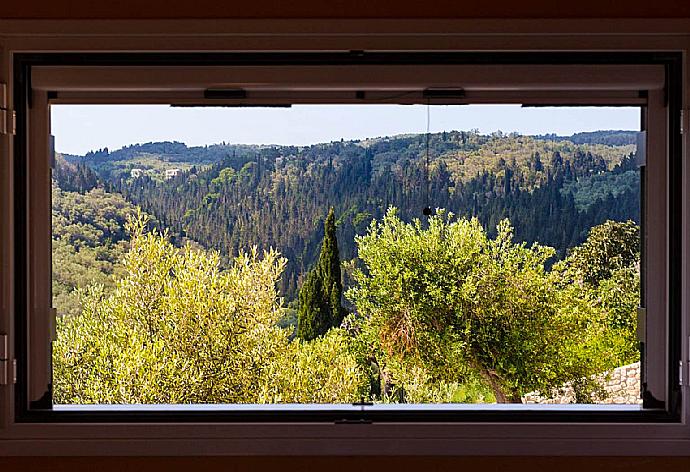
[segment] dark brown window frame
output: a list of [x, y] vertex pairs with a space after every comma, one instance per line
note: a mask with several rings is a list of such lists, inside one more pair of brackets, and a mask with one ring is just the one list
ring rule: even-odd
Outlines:
[[[680, 71], [681, 57], [675, 52], [627, 53], [355, 53], [241, 53], [225, 54], [201, 53], [179, 54], [66, 54], [56, 53], [15, 55], [14, 100], [18, 118], [15, 142], [15, 235], [17, 260], [27, 260], [28, 249], [22, 242], [27, 240], [27, 202], [26, 141], [29, 131], [26, 118], [32, 103], [31, 68], [39, 66], [128, 65], [191, 66], [203, 64], [280, 66], [285, 65], [330, 65], [337, 64], [362, 66], [380, 64], [546, 64], [550, 65], [607, 64], [663, 64], [667, 72], [665, 91], [668, 104], [668, 126], [669, 170], [668, 193], [669, 230], [668, 250], [670, 254], [681, 254], [681, 148], [679, 128], [681, 85]], [[272, 411], [235, 414], [231, 412], [179, 412], [169, 411], [124, 413], [53, 412], [46, 408], [46, 399], [30, 405], [26, 393], [30, 373], [25, 368], [28, 355], [25, 344], [17, 341], [15, 345], [19, 368], [15, 400], [17, 422], [97, 422], [260, 421], [318, 422], [343, 420], [358, 422], [378, 421], [504, 422], [679, 422], [681, 402], [677, 365], [681, 359], [680, 346], [680, 256], [668, 259], [668, 275], [669, 291], [668, 400], [662, 409], [635, 412], [495, 411], [463, 411], [456, 415], [444, 411], [430, 412], [342, 412], [321, 414], [317, 412], [281, 412], [279, 417]], [[19, 340], [27, 338], [28, 300], [26, 294], [27, 266], [16, 264], [16, 299], [15, 338]]]

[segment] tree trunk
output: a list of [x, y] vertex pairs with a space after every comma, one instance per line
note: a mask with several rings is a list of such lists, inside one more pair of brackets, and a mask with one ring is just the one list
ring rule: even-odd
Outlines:
[[497, 403], [522, 403], [522, 398], [518, 393], [513, 391], [509, 392], [504, 391], [503, 387], [501, 386], [500, 377], [493, 371], [485, 369], [479, 369], [481, 377], [487, 382], [495, 397]]

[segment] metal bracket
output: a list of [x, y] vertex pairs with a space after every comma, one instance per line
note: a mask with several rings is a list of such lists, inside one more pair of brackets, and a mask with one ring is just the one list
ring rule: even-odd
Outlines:
[[679, 130], [681, 135], [687, 134], [690, 129], [690, 109], [685, 109], [681, 108], [679, 112], [680, 116], [679, 125]]
[[0, 385], [16, 384], [16, 360], [10, 359], [9, 352], [8, 336], [4, 334], [0, 334]]
[[687, 375], [684, 379], [683, 374], [683, 360], [680, 361], [681, 365], [679, 380], [679, 383], [682, 387], [683, 385], [690, 386], [690, 337], [688, 337], [688, 353], [687, 351], [688, 358], [685, 363], [687, 367], [685, 370], [687, 370]]
[[683, 386], [684, 384], [684, 375], [683, 377], [684, 371], [684, 367], [683, 362], [681, 359], [679, 362], [679, 373], [678, 384], [679, 386]]
[[0, 83], [0, 134], [7, 134], [14, 135], [16, 131], [16, 113], [8, 108], [7, 85], [3, 83]]
[[684, 361], [683, 359], [679, 360], [679, 364], [678, 385], [682, 387], [683, 386], [690, 386], [690, 336], [688, 339], [688, 350], [687, 354], [688, 358]]

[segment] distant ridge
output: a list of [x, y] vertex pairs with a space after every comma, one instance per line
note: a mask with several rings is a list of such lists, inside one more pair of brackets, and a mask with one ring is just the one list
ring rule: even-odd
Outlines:
[[619, 146], [636, 144], [638, 131], [622, 130], [601, 130], [603, 131], [582, 132], [574, 134], [570, 136], [560, 136], [553, 134], [539, 135], [535, 135], [534, 138], [538, 139], [558, 141], [570, 141], [576, 144], [600, 144], [612, 146]]
[[[192, 156], [206, 154], [213, 155], [215, 150], [226, 154], [228, 149], [245, 150], [271, 147], [284, 148], [304, 148], [309, 146], [300, 146], [261, 144], [233, 144], [224, 142], [209, 144], [201, 146], [187, 146], [184, 142], [174, 141], [158, 141], [160, 142], [134, 143], [113, 151], [106, 148], [90, 151], [84, 155], [80, 155], [61, 153], [68, 162], [81, 162], [97, 160], [122, 160], [142, 153], [168, 156], [183, 155]], [[544, 134], [538, 135], [514, 135], [529, 137], [540, 140], [553, 141], [569, 141], [575, 144], [600, 144], [612, 146], [632, 145], [636, 143], [638, 131], [626, 130], [598, 130], [600, 131], [582, 132], [571, 135]], [[361, 143], [382, 140], [415, 139], [424, 133], [406, 133], [388, 136], [373, 137], [344, 141], [346, 143]], [[431, 136], [438, 136], [444, 133], [458, 133], [462, 131], [445, 131], [447, 132], [432, 133]], [[313, 143], [311, 146], [326, 145], [334, 142]], [[216, 159], [221, 160], [225, 154]]]

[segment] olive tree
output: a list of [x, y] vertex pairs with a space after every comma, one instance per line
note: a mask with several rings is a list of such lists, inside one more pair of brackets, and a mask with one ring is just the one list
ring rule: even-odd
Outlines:
[[[361, 394], [357, 366], [342, 340], [334, 335], [314, 345], [289, 342], [288, 333], [276, 325], [284, 312], [275, 286], [286, 263], [276, 251], [241, 253], [226, 270], [221, 269], [219, 255], [188, 247], [177, 249], [162, 234], [144, 231], [144, 221], [140, 218], [130, 225], [132, 236], [129, 250], [123, 259], [124, 275], [110, 296], [99, 285], [81, 291], [82, 313], [59, 318], [53, 354], [54, 376], [54, 398], [57, 403], [244, 403], [294, 401], [355, 401]], [[296, 383], [291, 375], [299, 377]]]
[[[577, 378], [601, 372], [601, 345], [593, 342], [585, 346], [588, 350], [563, 362], [561, 357], [573, 353], [587, 335], [582, 319], [592, 312], [576, 299], [575, 294], [557, 296], [558, 289], [551, 274], [545, 268], [545, 263], [555, 252], [549, 247], [514, 242], [512, 228], [506, 219], [498, 224], [496, 238], [489, 238], [477, 219], [455, 219], [452, 214], [440, 211], [425, 224], [418, 220], [407, 224], [399, 219], [395, 210], [391, 208], [381, 222], [373, 221], [367, 233], [356, 240], [362, 267], [353, 271], [357, 285], [346, 293], [358, 311], [350, 320], [363, 341], [360, 351], [370, 353], [368, 359], [379, 373], [384, 397], [398, 387], [404, 392], [410, 390], [410, 373], [416, 370], [425, 373], [421, 377], [428, 386], [475, 383], [478, 379], [490, 389], [497, 402], [519, 402], [523, 394], [532, 391], [547, 392]], [[571, 303], [570, 309], [562, 307], [565, 302]]]

